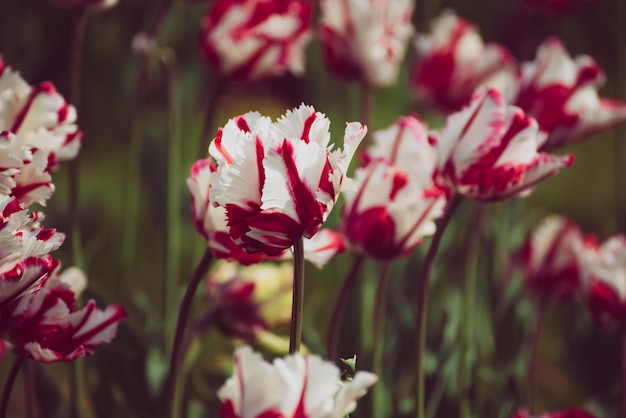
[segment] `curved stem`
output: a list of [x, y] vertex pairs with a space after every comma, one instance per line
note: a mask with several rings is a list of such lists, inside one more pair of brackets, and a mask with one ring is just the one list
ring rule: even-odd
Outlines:
[[202, 280], [213, 258], [211, 251], [207, 248], [202, 258], [196, 267], [187, 288], [180, 306], [170, 361], [170, 368], [168, 378], [168, 383], [166, 387], [168, 391], [167, 396], [168, 403], [171, 418], [176, 418], [178, 409], [178, 381], [181, 364], [181, 350], [184, 342], [186, 326], [191, 310], [193, 299], [198, 286]]
[[0, 405], [0, 418], [6, 418], [7, 411], [10, 397], [12, 389], [21, 366], [24, 361], [24, 356], [17, 356], [13, 364], [9, 374], [5, 383], [2, 398]]
[[[626, 175], [623, 160], [626, 150], [626, 144], [623, 143], [626, 138], [626, 128], [622, 125], [616, 128], [613, 135], [614, 175], [614, 189], [613, 193], [615, 200], [615, 219], [617, 231], [622, 232], [626, 232], [626, 218], [623, 216], [625, 199], [624, 188], [624, 178]], [[622, 23], [626, 17], [626, 3], [622, 1], [617, 1], [616, 19], [617, 27], [615, 28], [617, 36], [617, 68], [615, 80], [616, 80], [616, 96], [622, 99], [626, 99], [626, 26]]]
[[[81, 109], [80, 105], [81, 99], [82, 68], [87, 18], [87, 11], [84, 7], [76, 12], [73, 28], [70, 58], [70, 99], [80, 115]], [[84, 268], [84, 264], [80, 226], [79, 191], [79, 157], [69, 162], [69, 181], [68, 188], [70, 226], [70, 234], [71, 264], [80, 268]], [[74, 418], [84, 416], [81, 406], [81, 402], [85, 399], [82, 360], [78, 359], [71, 364], [70, 394], [69, 417]]]
[[304, 258], [303, 239], [301, 236], [294, 244], [294, 279], [292, 305], [292, 314], [290, 332], [290, 338], [289, 353], [291, 354], [299, 352], [301, 343], [302, 325], [304, 294]]
[[169, 130], [167, 138], [167, 154], [166, 158], [167, 176], [166, 222], [165, 235], [165, 254], [164, 259], [165, 265], [162, 286], [162, 311], [164, 319], [166, 341], [170, 340], [172, 334], [173, 324], [169, 319], [174, 313], [176, 301], [175, 296], [180, 273], [181, 223], [181, 217], [179, 211], [181, 196], [180, 188], [182, 176], [180, 168], [181, 162], [181, 147], [179, 90], [177, 81], [176, 60], [173, 54], [163, 54], [163, 65], [168, 87]]
[[535, 413], [536, 376], [537, 358], [538, 351], [541, 335], [543, 331], [545, 320], [549, 306], [549, 299], [542, 298], [539, 302], [537, 308], [537, 312], [535, 326], [532, 333], [528, 349], [527, 375], [528, 389], [528, 397], [527, 404], [529, 411], [531, 414]]
[[226, 86], [226, 80], [217, 79], [215, 84], [209, 96], [208, 97], [204, 112], [204, 116], [200, 141], [199, 140], [200, 147], [198, 154], [198, 158], [206, 158], [208, 153], [208, 148], [210, 143], [213, 138], [213, 127], [217, 110], [217, 105], [222, 94]]
[[373, 371], [380, 379], [373, 389], [374, 416], [379, 417], [386, 416], [384, 409], [384, 398], [386, 394], [386, 389], [383, 376], [384, 366], [384, 345], [386, 310], [388, 292], [390, 283], [391, 261], [387, 261], [382, 265], [376, 293], [374, 316], [374, 336]]
[[417, 381], [416, 387], [417, 391], [416, 396], [416, 403], [415, 416], [419, 418], [424, 418], [425, 410], [425, 386], [424, 365], [423, 360], [425, 352], [426, 328], [426, 319], [428, 296], [428, 289], [432, 267], [437, 254], [441, 239], [448, 223], [462, 200], [460, 197], [456, 196], [451, 200], [445, 213], [438, 226], [422, 266], [419, 282], [415, 332], [417, 339], [416, 375]]
[[[372, 122], [373, 108], [373, 91], [371, 87], [366, 83], [362, 83], [360, 93], [361, 93], [360, 102], [360, 123], [368, 128], [371, 133], [373, 128], [370, 126]], [[359, 146], [364, 149], [369, 143], [369, 138], [372, 136], [369, 133]]]
[[26, 361], [26, 366], [24, 380], [25, 396], [27, 404], [26, 409], [27, 418], [35, 418], [39, 417], [38, 404], [37, 400], [36, 373], [36, 363], [33, 361]]
[[465, 417], [471, 417], [471, 406], [469, 394], [470, 386], [468, 381], [468, 377], [471, 373], [472, 366], [469, 362], [469, 352], [470, 342], [474, 343], [474, 332], [472, 328], [472, 318], [474, 318], [474, 309], [476, 293], [477, 280], [478, 252], [479, 246], [480, 230], [484, 212], [484, 203], [478, 202], [475, 207], [466, 239], [465, 277], [462, 304], [462, 318], [459, 372], [459, 383], [461, 391], [460, 404], [460, 416]]
[[[124, 193], [122, 201], [124, 202], [122, 223], [123, 227], [123, 233], [121, 249], [121, 257], [125, 274], [135, 258], [136, 243], [137, 239], [140, 191], [141, 185], [140, 181], [141, 173], [140, 168], [141, 152], [143, 144], [142, 125], [144, 117], [143, 107], [145, 97], [148, 91], [149, 83], [148, 76], [150, 61], [150, 57], [142, 56], [135, 84], [130, 120], [130, 130]], [[153, 18], [148, 25], [146, 34], [149, 39], [156, 39], [172, 7], [174, 0], [162, 0]]]
[[192, 324], [189, 332], [185, 338], [180, 351], [181, 366], [183, 365], [188, 355], [190, 350], [194, 343], [215, 321], [219, 312], [219, 307], [215, 308], [211, 308], [206, 312]]
[[155, 13], [154, 17], [148, 27], [147, 33], [148, 37], [152, 38], [157, 36], [161, 29], [174, 3], [174, 0], [162, 0], [159, 7]]
[[344, 313], [349, 295], [355, 283], [364, 260], [363, 255], [355, 255], [353, 262], [340, 290], [340, 292], [332, 313], [327, 343], [327, 358], [331, 361], [335, 361], [338, 354], [337, 350], [340, 331]]
[[[83, 8], [76, 13], [72, 36], [72, 46], [70, 60], [70, 99], [73, 106], [80, 112], [81, 87], [82, 75], [82, 67], [87, 14], [86, 9]], [[69, 162], [69, 192], [68, 190], [71, 227], [71, 264], [80, 268], [84, 267], [80, 229], [80, 222], [78, 198], [79, 192], [79, 159], [76, 158]]]

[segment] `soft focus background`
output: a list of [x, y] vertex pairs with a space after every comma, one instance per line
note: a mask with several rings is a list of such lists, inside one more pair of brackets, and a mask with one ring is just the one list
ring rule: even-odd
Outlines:
[[[209, 2], [176, 1], [161, 30], [160, 45], [171, 50], [175, 97], [180, 107], [174, 118], [182, 164], [177, 183], [183, 234], [178, 246], [180, 287], [168, 295], [164, 291], [166, 239], [167, 142], [172, 136], [168, 100], [171, 83], [159, 68], [150, 68], [142, 120], [134, 108], [139, 59], [130, 49], [135, 35], [144, 30], [156, 11], [158, 0], [125, 0], [108, 12], [88, 16], [79, 122], [84, 138], [80, 158], [80, 218], [91, 297], [126, 306], [130, 314], [111, 345], [101, 347], [95, 356], [84, 361], [93, 417], [160, 417], [160, 384], [167, 369], [169, 343], [164, 339], [176, 318], [165, 314], [168, 304], [177, 304], [186, 282], [205, 245], [192, 226], [185, 180], [190, 166], [199, 156], [204, 105], [215, 84], [213, 75], [199, 56], [198, 39], [200, 24]], [[532, 306], [524, 295], [514, 265], [505, 256], [518, 247], [528, 229], [547, 213], [563, 213], [600, 238], [626, 230], [626, 133], [623, 129], [601, 135], [566, 151], [577, 153], [575, 166], [540, 185], [533, 197], [508, 204], [489, 205], [481, 248], [481, 273], [476, 317], [470, 319], [476, 336], [471, 392], [483, 417], [506, 417], [523, 404], [524, 346], [533, 316]], [[549, 35], [561, 38], [572, 55], [591, 54], [606, 72], [607, 80], [602, 96], [626, 99], [626, 18], [621, 0], [588, 0], [566, 16], [554, 16], [516, 0], [418, 0], [414, 21], [419, 31], [427, 30], [428, 22], [446, 7], [476, 24], [485, 40], [503, 43], [520, 60], [532, 60], [537, 46]], [[584, 405], [607, 417], [616, 416], [620, 387], [619, 337], [595, 329], [579, 303], [553, 305], [539, 351], [538, 409]], [[5, 61], [30, 83], [51, 80], [67, 99], [73, 11], [61, 10], [45, 0], [0, 0], [0, 51]], [[458, 337], [461, 325], [460, 303], [465, 231], [470, 222], [470, 204], [466, 204], [448, 232], [437, 264], [430, 306], [427, 400], [439, 406], [437, 417], [456, 416]], [[251, 87], [229, 87], [218, 103], [215, 128], [232, 116], [254, 109], [274, 117], [304, 101], [330, 117], [332, 131], [339, 138], [346, 121], [359, 119], [359, 87], [334, 80], [320, 61], [317, 41], [310, 43], [306, 74], [300, 78], [288, 76]], [[423, 247], [417, 255], [394, 266], [389, 317], [395, 324], [387, 327], [387, 379], [393, 382], [393, 416], [406, 416], [412, 408], [414, 288]], [[212, 330], [188, 361], [185, 397], [190, 417], [213, 415], [218, 406], [215, 391], [228, 376], [232, 344]], [[313, 352], [323, 350], [332, 305], [352, 256], [344, 253], [321, 272], [308, 268], [304, 341]], [[434, 126], [441, 126], [443, 118], [427, 111], [408, 93], [407, 78], [415, 52], [411, 46], [397, 87], [376, 91], [371, 130], [387, 127], [400, 115], [416, 110]], [[40, 417], [63, 417], [68, 396], [69, 368], [65, 363], [36, 368]], [[368, 263], [363, 283], [363, 303], [352, 302], [341, 350], [344, 355], [371, 346], [371, 329], [365, 319], [370, 311], [377, 266]], [[133, 130], [142, 138], [137, 220], [138, 239], [135, 251], [124, 246], [124, 217], [129, 214], [127, 164]], [[45, 225], [69, 233], [66, 166], [53, 177], [57, 189], [46, 211]], [[24, 388], [17, 382], [10, 416], [23, 416]], [[55, 254], [68, 264], [70, 241]], [[202, 288], [195, 303], [198, 313], [206, 309]], [[367, 398], [354, 416], [369, 416]], [[6, 357], [0, 367], [5, 376], [10, 362]], [[336, 226], [338, 210], [330, 220]]]

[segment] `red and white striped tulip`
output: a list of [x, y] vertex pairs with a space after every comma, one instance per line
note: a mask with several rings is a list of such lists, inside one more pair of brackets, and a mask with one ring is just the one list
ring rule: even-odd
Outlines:
[[80, 309], [76, 305], [76, 296], [72, 288], [61, 279], [47, 281], [45, 286], [33, 293], [28, 293], [5, 305], [0, 310], [0, 336], [11, 344], [15, 352], [28, 358], [43, 362], [71, 361], [84, 356], [92, 354], [97, 347], [104, 342], [110, 342], [116, 334], [118, 323], [127, 317], [125, 309], [117, 305], [110, 305], [104, 310], [97, 309], [93, 299]]
[[288, 263], [262, 263], [251, 266], [242, 266], [238, 263], [232, 263], [221, 261], [212, 269], [206, 282], [209, 308], [214, 316], [216, 325], [225, 336], [248, 339], [258, 332], [274, 327], [288, 325], [291, 318], [291, 297], [293, 285], [293, 267]]
[[218, 0], [213, 3], [209, 12], [204, 19], [201, 37], [201, 45], [204, 56], [220, 75], [239, 82], [251, 82], [271, 77], [280, 76], [290, 72], [296, 75], [303, 74], [305, 67], [304, 50], [311, 38], [311, 23], [313, 12], [313, 3], [303, 0]]
[[261, 251], [273, 256], [279, 255], [302, 237], [310, 238], [316, 234], [334, 206], [340, 192], [345, 188], [347, 168], [355, 151], [366, 132], [366, 128], [357, 122], [349, 123], [345, 129], [343, 150], [335, 150], [330, 145], [329, 119], [309, 106], [303, 105], [288, 112], [275, 123], [255, 112], [235, 117], [219, 130], [209, 149], [210, 155], [217, 161], [217, 171], [211, 175], [209, 194], [209, 200], [225, 209], [227, 221], [232, 239], [250, 253]]
[[271, 417], [294, 418], [298, 417], [317, 418], [342, 418], [351, 412], [356, 408], [356, 400], [364, 395], [368, 389], [377, 381], [376, 375], [364, 371], [357, 372], [352, 381], [340, 382], [340, 370], [333, 364], [313, 355], [304, 356], [296, 354], [283, 358], [276, 358], [272, 364], [265, 362], [260, 354], [254, 352], [248, 347], [240, 347], [234, 352], [234, 372], [218, 392], [218, 396], [223, 402], [220, 412], [221, 418], [254, 418]]
[[414, 30], [411, 21], [412, 12], [415, 4], [415, 0], [322, 0], [321, 5], [321, 17], [320, 32], [322, 55], [326, 64], [334, 74], [344, 79], [378, 87], [389, 86], [397, 81], [400, 66], [404, 58], [407, 44]]
[[423, 188], [418, 179], [414, 179], [406, 172], [381, 160], [376, 160], [366, 166], [357, 170], [355, 180], [358, 187], [356, 193], [346, 193], [346, 204], [342, 213], [342, 232], [351, 248], [355, 251], [380, 260], [390, 260], [408, 255], [428, 235], [432, 235], [436, 229], [434, 221], [443, 214], [446, 202], [446, 192], [438, 187]]
[[470, 23], [448, 10], [443, 12], [432, 24], [430, 34], [418, 35], [416, 42], [418, 58], [411, 77], [411, 84], [419, 97], [436, 105], [444, 111], [456, 111], [468, 104], [476, 88], [485, 85], [489, 86], [492, 78], [497, 77], [501, 74], [508, 75], [515, 66], [515, 61], [509, 52], [501, 46], [494, 44], [484, 44], [476, 28]]
[[561, 42], [554, 38], [550, 38], [539, 47], [534, 61], [522, 64], [519, 94], [515, 104], [525, 110], [527, 114], [537, 119], [540, 129], [548, 133], [548, 138], [542, 149], [550, 150], [581, 141], [599, 132], [626, 121], [626, 103], [615, 100], [598, 98], [597, 89], [605, 83], [604, 72], [590, 56], [582, 55], [572, 59]]
[[373, 142], [363, 154], [365, 164], [377, 160], [383, 160], [407, 173], [411, 178], [424, 188], [430, 188], [434, 183], [434, 178], [438, 165], [438, 155], [437, 148], [433, 145], [426, 125], [415, 116], [402, 116], [393, 124], [385, 129], [377, 131], [372, 134]]
[[579, 266], [582, 252], [589, 245], [594, 245], [589, 239], [585, 237], [579, 227], [569, 220], [560, 216], [550, 216], [528, 234], [522, 249], [522, 267], [524, 271], [524, 285], [530, 292], [546, 300], [573, 298], [580, 291], [581, 281]]
[[32, 148], [38, 148], [44, 152], [48, 161], [48, 166], [55, 168], [58, 161], [70, 160], [76, 157], [80, 148], [82, 134], [78, 129], [76, 122], [77, 117], [75, 108], [67, 103], [50, 82], [43, 82], [36, 87], [32, 87], [22, 79], [20, 75], [9, 67], [0, 58], [0, 131], [10, 131], [18, 137], [22, 144]]
[[[262, 253], [249, 253], [243, 250], [241, 246], [237, 245], [230, 236], [226, 215], [226, 210], [222, 207], [213, 205], [209, 199], [209, 192], [211, 176], [216, 169], [216, 165], [209, 158], [195, 162], [191, 168], [191, 176], [186, 180], [192, 198], [192, 213], [196, 229], [206, 241], [214, 257], [231, 261], [236, 261], [246, 266], [264, 261], [276, 260], [289, 258], [291, 254], [287, 249], [275, 257]], [[306, 259], [321, 268], [329, 262], [331, 258], [345, 250], [340, 234], [327, 229], [322, 229], [310, 239], [304, 240], [304, 255]]]
[[355, 178], [358, 191], [346, 193], [346, 205], [342, 212], [342, 231], [352, 249], [380, 260], [387, 260], [404, 256], [423, 241], [424, 236], [433, 234], [435, 230], [434, 220], [442, 215], [446, 202], [446, 191], [436, 186], [434, 181], [438, 163], [437, 150], [430, 142], [426, 127], [420, 120], [413, 116], [404, 116], [386, 129], [373, 133], [374, 143], [363, 153], [367, 164], [357, 170]]
[[626, 236], [618, 235], [612, 237], [603, 243], [598, 249], [585, 251], [581, 263], [581, 268], [583, 284], [583, 291], [586, 303], [594, 319], [600, 324], [609, 328], [618, 326], [623, 327], [626, 323]]
[[546, 141], [546, 137], [539, 129], [537, 122], [518, 108], [506, 104], [502, 95], [496, 90], [491, 89], [476, 96], [469, 105], [462, 110], [448, 117], [445, 127], [439, 134], [433, 134], [432, 140], [436, 143], [439, 154], [439, 177], [442, 185], [463, 196], [484, 201], [498, 201], [528, 195], [535, 184], [557, 173], [563, 168], [573, 165], [573, 155], [563, 156], [554, 156], [538, 151]]

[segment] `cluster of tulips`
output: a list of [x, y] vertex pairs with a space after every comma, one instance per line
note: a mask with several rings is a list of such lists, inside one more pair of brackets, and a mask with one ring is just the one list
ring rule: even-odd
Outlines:
[[[419, 261], [407, 275], [416, 284], [413, 302], [412, 383], [415, 389], [409, 409], [417, 418], [427, 416], [425, 367], [427, 348], [428, 294], [445, 230], [457, 219], [461, 205], [470, 205], [474, 214], [467, 233], [466, 295], [470, 302], [479, 290], [471, 262], [479, 257], [485, 205], [528, 197], [541, 182], [574, 165], [574, 154], [559, 155], [554, 153], [626, 122], [626, 103], [598, 97], [604, 72], [589, 55], [571, 57], [562, 41], [551, 37], [539, 45], [534, 60], [522, 63], [504, 46], [483, 41], [476, 26], [447, 9], [432, 22], [430, 32], [418, 34], [413, 25], [415, 0], [320, 0], [319, 5], [309, 0], [217, 0], [208, 2], [199, 37], [200, 51], [214, 83], [205, 114], [201, 151], [187, 178], [192, 221], [205, 248], [180, 301], [172, 289], [178, 312], [176, 327], [168, 342], [169, 368], [159, 383], [165, 413], [172, 417], [183, 416], [181, 380], [189, 354], [211, 326], [233, 345], [232, 374], [215, 392], [224, 418], [342, 418], [356, 410], [357, 400], [372, 390], [374, 399], [358, 413], [378, 417], [395, 416], [399, 409], [391, 401], [395, 378], [385, 366], [387, 311], [394, 262], [408, 258]], [[99, 311], [92, 300], [81, 307], [78, 301], [86, 285], [77, 212], [78, 182], [70, 182], [70, 207], [73, 220], [71, 263], [77, 266], [60, 272], [60, 262], [48, 255], [62, 244], [64, 235], [42, 226], [43, 212], [30, 210], [32, 204], [45, 205], [54, 190], [52, 179], [57, 169], [68, 160], [71, 180], [81, 176], [76, 159], [83, 136], [76, 123], [78, 113], [48, 81], [33, 87], [0, 60], [0, 336], [3, 352], [12, 351], [17, 359], [8, 376], [0, 409], [0, 418], [6, 415], [12, 387], [24, 359], [46, 362], [71, 361], [93, 353], [98, 344], [111, 341], [127, 312], [116, 304]], [[605, 329], [620, 331], [626, 321], [626, 237], [617, 234], [603, 242], [564, 217], [553, 215], [531, 230], [512, 264], [522, 272], [524, 286], [538, 309], [527, 363], [528, 398], [505, 413], [516, 418], [594, 417], [594, 413], [578, 408], [538, 415], [534, 401], [537, 347], [548, 305], [577, 298], [587, 306], [592, 319]], [[318, 42], [322, 61], [335, 77], [360, 88], [360, 122], [346, 122], [342, 140], [331, 136], [331, 120], [319, 108], [303, 103], [274, 118], [257, 109], [233, 117], [214, 131], [217, 108], [230, 88], [257, 85], [306, 72], [305, 50], [311, 42]], [[336, 296], [329, 291], [322, 310], [331, 313], [325, 351], [312, 353], [302, 329], [308, 326], [305, 260], [322, 270], [341, 253], [351, 253], [352, 262]], [[440, 116], [428, 120], [414, 113], [398, 114], [394, 123], [380, 131], [371, 129], [375, 90], [397, 84], [409, 41], [413, 40], [417, 57], [410, 70], [407, 89], [420, 107]], [[373, 347], [346, 353], [341, 341], [345, 329], [358, 327], [357, 318], [346, 314], [367, 260], [380, 266], [373, 303]], [[146, 81], [154, 63], [172, 78], [172, 50], [159, 46], [160, 25], [167, 20], [173, 1], [163, 1], [155, 10], [155, 20], [132, 43], [139, 60], [136, 105], [141, 108]], [[72, 71], [72, 101], [78, 101], [85, 18], [116, 6], [116, 0], [57, 0], [53, 2], [77, 15]], [[582, 1], [534, 0], [523, 4], [557, 15], [575, 12]], [[192, 317], [194, 296], [203, 281], [207, 291], [202, 315]], [[472, 400], [466, 387], [460, 396], [461, 416], [472, 417]], [[468, 368], [468, 336], [463, 335], [458, 368]], [[288, 344], [266, 342], [288, 325]], [[275, 359], [270, 363], [250, 347], [272, 348]], [[177, 253], [176, 240], [168, 234], [167, 254]], [[174, 189], [185, 181], [169, 171]], [[126, 181], [136, 183], [138, 172], [130, 170]], [[464, 305], [465, 320], [469, 320], [472, 302]], [[366, 372], [352, 355], [364, 356]], [[175, 223], [177, 204], [174, 200], [170, 221]], [[128, 158], [138, 168], [137, 151]], [[424, 256], [417, 255], [420, 245], [428, 248]], [[132, 236], [122, 245], [134, 245]]]

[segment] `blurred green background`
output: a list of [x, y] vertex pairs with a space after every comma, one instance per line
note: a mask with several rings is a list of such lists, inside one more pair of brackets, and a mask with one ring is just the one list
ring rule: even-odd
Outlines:
[[[175, 141], [181, 155], [175, 203], [182, 226], [182, 238], [177, 246], [179, 289], [164, 291], [167, 231], [167, 139], [172, 137], [168, 101], [168, 79], [160, 67], [151, 64], [141, 120], [133, 109], [140, 58], [130, 49], [134, 36], [147, 28], [160, 3], [155, 0], [123, 0], [112, 11], [88, 16], [79, 122], [84, 137], [80, 160], [80, 221], [91, 297], [126, 306], [130, 314], [115, 341], [84, 362], [92, 417], [162, 417], [159, 385], [166, 370], [169, 345], [163, 333], [173, 327], [172, 305], [177, 307], [185, 284], [204, 249], [203, 241], [193, 228], [185, 182], [190, 164], [199, 157], [204, 105], [216, 79], [201, 59], [198, 46], [199, 25], [209, 3], [175, 1], [159, 36], [159, 44], [173, 53], [179, 128]], [[533, 196], [513, 204], [488, 205], [482, 237], [476, 317], [472, 319], [475, 342], [472, 348], [471, 393], [481, 417], [507, 417], [524, 401], [524, 344], [534, 316], [532, 304], [521, 291], [518, 274], [504, 256], [518, 247], [526, 231], [546, 214], [555, 212], [570, 216], [586, 230], [604, 237], [625, 231], [626, 133], [621, 128], [564, 151], [577, 153], [575, 166], [540, 185]], [[520, 61], [533, 59], [536, 48], [547, 36], [559, 36], [572, 54], [591, 54], [606, 71], [607, 83], [601, 95], [626, 99], [626, 19], [623, 0], [588, 0], [566, 16], [554, 17], [514, 0], [418, 1], [414, 20], [419, 31], [426, 31], [429, 21], [447, 7], [476, 24], [485, 39], [505, 44]], [[606, 417], [616, 416], [619, 396], [619, 336], [601, 332], [592, 326], [580, 302], [552, 306], [539, 352], [538, 406], [551, 409], [585, 404]], [[439, 406], [437, 417], [458, 416], [457, 343], [461, 325], [460, 303], [464, 273], [464, 238], [472, 206], [466, 203], [446, 236], [436, 270], [429, 310], [427, 399]], [[0, 52], [6, 62], [32, 84], [50, 79], [67, 98], [73, 12], [57, 8], [45, 0], [0, 0]], [[320, 61], [317, 41], [307, 48], [307, 73], [301, 78], [287, 76], [254, 86], [228, 86], [219, 100], [214, 127], [221, 126], [230, 117], [253, 109], [274, 117], [304, 101], [330, 117], [335, 139], [341, 136], [345, 122], [359, 119], [359, 87], [334, 80]], [[424, 247], [416, 255], [394, 266], [386, 344], [386, 379], [389, 392], [388, 416], [407, 416], [412, 406], [413, 327], [415, 282]], [[214, 392], [226, 378], [232, 345], [212, 331], [190, 363], [186, 394], [189, 416], [213, 416], [218, 406]], [[352, 256], [344, 253], [320, 273], [309, 267], [305, 303], [305, 341], [314, 352], [324, 346], [330, 311]], [[424, 107], [417, 104], [407, 89], [407, 76], [415, 54], [411, 46], [397, 86], [376, 92], [370, 131], [386, 127], [399, 116]], [[69, 366], [61, 364], [37, 367], [37, 396], [40, 417], [65, 417], [69, 389]], [[363, 275], [364, 304], [351, 303], [341, 352], [367, 351], [371, 330], [358, 322], [369, 314], [378, 266], [368, 263]], [[69, 233], [67, 169], [65, 165], [53, 176], [57, 189], [46, 210], [46, 225]], [[135, 180], [138, 187], [137, 246], [126, 266], [122, 261], [125, 216], [128, 212], [126, 189]], [[128, 181], [127, 164], [133, 129], [142, 137], [138, 175]], [[23, 416], [24, 390], [18, 383], [11, 406], [12, 416]], [[444, 123], [440, 115], [427, 113], [421, 115], [436, 128]], [[70, 240], [55, 255], [68, 265]], [[367, 398], [354, 416], [371, 416]], [[206, 308], [201, 288], [195, 305], [197, 313]], [[7, 356], [1, 366], [5, 376], [10, 362]], [[337, 226], [338, 209], [329, 222]]]

